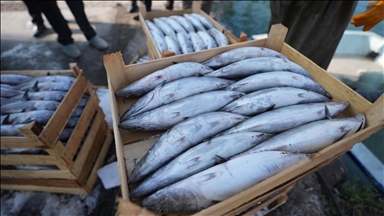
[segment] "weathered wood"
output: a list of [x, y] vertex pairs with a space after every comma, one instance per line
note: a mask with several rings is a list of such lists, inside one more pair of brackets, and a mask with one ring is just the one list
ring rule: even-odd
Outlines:
[[31, 191], [42, 191], [54, 193], [77, 194], [87, 194], [87, 192], [82, 188], [61, 187], [49, 187], [41, 186], [25, 185], [21, 185], [15, 184], [17, 185], [1, 185], [1, 189], [4, 190], [12, 190]]
[[162, 50], [162, 58], [168, 57], [175, 56], [175, 53], [171, 51], [166, 50]]
[[32, 138], [37, 138], [42, 131], [43, 129], [43, 127], [39, 122], [35, 121], [30, 123], [29, 123], [19, 128], [19, 129], [23, 134], [25, 137]]
[[192, 8], [192, 13], [200, 13], [201, 9], [202, 2], [200, 1], [193, 1], [192, 3], [191, 10]]
[[6, 154], [2, 154], [1, 157], [1, 165], [66, 165], [66, 164], [62, 162], [59, 156], [43, 155], [34, 155]]
[[274, 24], [273, 26], [272, 24], [270, 31], [269, 30], [267, 41], [265, 47], [276, 51], [280, 53], [284, 44], [284, 41], [288, 31], [288, 28], [280, 24]]
[[42, 148], [46, 146], [40, 142], [38, 138], [34, 138], [18, 137], [1, 137], [0, 145], [1, 149], [20, 148]]
[[247, 34], [246, 34], [243, 32], [242, 31], [239, 38], [239, 42], [245, 42], [247, 39]]
[[46, 179], [71, 179], [75, 180], [77, 176], [75, 176], [67, 170], [1, 170], [1, 178], [4, 179], [27, 179], [31, 178]]
[[1, 182], [2, 185], [31, 185], [36, 186], [55, 187], [64, 187], [81, 188], [81, 187], [77, 182], [76, 180], [70, 180], [56, 179], [48, 181], [45, 179], [2, 179]]
[[151, 216], [157, 215], [133, 203], [126, 200], [127, 199], [121, 199], [120, 197], [119, 202], [118, 208], [116, 214], [116, 215], [127, 216], [137, 216], [142, 215]]

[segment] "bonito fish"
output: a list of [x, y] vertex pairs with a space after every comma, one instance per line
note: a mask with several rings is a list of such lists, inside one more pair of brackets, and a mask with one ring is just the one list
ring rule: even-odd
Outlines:
[[201, 113], [210, 112], [218, 110], [231, 102], [244, 95], [244, 93], [229, 91], [212, 91], [203, 93], [187, 97], [157, 108], [134, 116], [124, 121], [120, 122], [119, 127], [125, 129], [132, 131], [166, 130], [185, 119], [189, 118]]
[[214, 38], [206, 32], [204, 31], [198, 31], [197, 33], [202, 39], [205, 44], [205, 45], [207, 48], [208, 49], [216, 48], [217, 46], [217, 44]]
[[200, 14], [196, 13], [191, 13], [190, 15], [194, 17], [200, 21], [206, 29], [211, 29], [215, 28], [215, 27], [209, 19], [205, 17]]
[[165, 37], [161, 35], [154, 31], [150, 30], [150, 32], [156, 45], [156, 46], [160, 53], [163, 51], [161, 50], [168, 50], [168, 47], [166, 42], [164, 38]]
[[34, 85], [36, 82], [37, 80], [39, 83], [52, 82], [66, 82], [73, 83], [76, 79], [75, 77], [62, 75], [48, 75], [46, 76], [42, 76], [33, 78], [33, 79], [26, 82], [21, 83], [16, 86], [20, 88], [28, 85]]
[[220, 135], [249, 131], [250, 132], [262, 132], [267, 133], [276, 134], [295, 127], [314, 121], [325, 119], [336, 115], [343, 111], [349, 104], [348, 102], [325, 102], [323, 103], [318, 103], [304, 104], [294, 105], [283, 107], [277, 109], [262, 113], [250, 118], [227, 130], [221, 133]]
[[164, 35], [160, 28], [155, 24], [149, 20], [145, 20], [146, 23], [149, 29], [149, 30], [153, 31], [157, 33], [161, 36], [165, 36]]
[[31, 101], [16, 101], [6, 105], [1, 106], [1, 115], [28, 111], [39, 110], [46, 110], [55, 111], [60, 104], [59, 102], [53, 101], [33, 100], [29, 100]]
[[188, 35], [184, 33], [179, 33], [181, 32], [177, 33], [177, 40], [180, 46], [182, 53], [185, 54], [189, 53], [194, 52], [193, 48], [193, 44], [192, 43], [188, 37]]
[[26, 82], [34, 78], [34, 77], [26, 75], [18, 74], [2, 74], [0, 75], [1, 81], [1, 83], [12, 85], [20, 84], [21, 83]]
[[191, 22], [194, 27], [197, 31], [201, 31], [205, 32], [206, 30], [203, 25], [195, 16], [191, 16], [190, 14], [184, 14], [183, 16]]
[[228, 51], [218, 55], [204, 62], [203, 64], [213, 69], [215, 69], [226, 66], [233, 63], [243, 60], [251, 58], [264, 57], [274, 57], [281, 58], [287, 60], [289, 60], [284, 55], [280, 53], [270, 49], [262, 47], [241, 47], [243, 48], [239, 48]]
[[240, 153], [249, 149], [272, 136], [264, 133], [250, 132], [242, 132], [218, 137], [199, 144], [191, 148], [174, 159], [162, 167], [153, 174], [147, 178], [130, 194], [131, 198], [147, 196], [156, 191], [199, 172], [214, 166], [220, 157], [224, 158], [228, 158], [236, 154]]
[[154, 72], [144, 77], [116, 92], [116, 95], [122, 97], [138, 97], [143, 95], [149, 92], [154, 89], [161, 83], [165, 81], [167, 83], [181, 78], [194, 76], [199, 75], [203, 75], [207, 73], [212, 72], [213, 70], [201, 64], [193, 62], [185, 62], [169, 66], [163, 69]]
[[168, 50], [174, 52], [176, 56], [177, 55], [182, 54], [181, 49], [178, 42], [173, 39], [173, 38], [169, 36], [165, 36], [165, 41], [167, 45]]
[[186, 120], [181, 122], [173, 127], [160, 137], [152, 147], [136, 165], [129, 178], [129, 183], [134, 183], [142, 179], [168, 162], [181, 153], [204, 140], [245, 120], [247, 118], [240, 115], [224, 112], [210, 112], [194, 116]]
[[37, 100], [54, 101], [61, 102], [67, 93], [66, 91], [45, 91], [33, 92], [29, 92], [29, 90], [28, 90], [23, 94], [22, 94], [15, 96], [11, 98], [12, 101], [27, 100]]
[[25, 124], [29, 123], [33, 121], [37, 121], [41, 124], [44, 125], [47, 123], [54, 113], [54, 111], [42, 110], [33, 110], [35, 111], [31, 111], [16, 113], [9, 114], [8, 121], [9, 123], [14, 124]]
[[227, 37], [221, 32], [217, 29], [215, 28], [213, 28], [208, 30], [209, 35], [213, 37], [216, 42], [217, 46], [220, 47], [225, 46], [229, 44]]
[[288, 60], [285, 60], [281, 58], [271, 57], [260, 57], [258, 58], [251, 58], [239, 61], [226, 66], [206, 75], [207, 76], [219, 77], [224, 78], [231, 78], [235, 79], [240, 78], [244, 78], [258, 73], [278, 71], [288, 71], [302, 75], [307, 77], [312, 78], [310, 74], [300, 66], [297, 64]]
[[168, 213], [191, 214], [199, 211], [219, 201], [222, 201], [241, 192], [278, 173], [290, 166], [308, 157], [302, 154], [286, 153], [275, 151], [270, 152], [262, 152], [237, 158], [215, 166], [203, 171], [160, 190], [146, 198], [142, 202], [143, 207], [157, 212]]
[[1, 90], [1, 97], [7, 98], [11, 98], [18, 95], [23, 94], [24, 92], [19, 90], [6, 87], [1, 87], [0, 92]]
[[292, 87], [299, 88], [316, 92], [325, 96], [331, 99], [331, 95], [318, 83], [312, 79], [302, 75], [295, 73], [283, 71], [278, 71], [274, 72], [271, 72], [252, 75], [241, 80], [240, 80], [233, 84], [227, 87], [227, 90], [237, 91], [247, 93], [253, 92], [259, 90], [275, 87]]
[[243, 155], [251, 154], [263, 151], [287, 151], [291, 152], [314, 153], [319, 151], [326, 147], [363, 129], [366, 121], [364, 114], [359, 114], [354, 117], [333, 119], [315, 121], [286, 131], [281, 133], [243, 153], [234, 157], [240, 157]]
[[35, 92], [40, 91], [67, 91], [71, 88], [72, 84], [72, 82], [64, 81], [66, 82], [47, 82], [39, 83], [39, 81], [36, 81], [35, 84], [26, 85], [19, 88], [20, 90], [25, 91], [27, 90]]
[[166, 22], [162, 19], [160, 18], [154, 18], [153, 21], [163, 32], [165, 36], [166, 35], [170, 36], [176, 40], [176, 35], [174, 29]]
[[195, 52], [199, 51], [207, 49], [206, 48], [205, 44], [202, 40], [201, 37], [194, 32], [190, 32], [189, 35], [191, 41], [193, 46], [193, 48]]
[[222, 89], [233, 83], [233, 81], [223, 79], [219, 78], [203, 77], [187, 77], [167, 83], [168, 84], [161, 84], [153, 90], [142, 97], [129, 107], [125, 114], [122, 116], [121, 121], [127, 120], [131, 116], [133, 116], [144, 112], [150, 110], [157, 108], [163, 105], [168, 104], [180, 99], [193, 95], [205, 92]]
[[188, 34], [188, 33], [184, 27], [178, 23], [175, 19], [169, 17], [165, 17], [162, 19], [170, 25], [168, 26], [171, 26], [174, 30], [175, 32], [179, 33], [179, 32], [183, 33]]
[[286, 87], [278, 87], [274, 88], [271, 88], [258, 91], [248, 94], [230, 103], [220, 110], [235, 113], [243, 115], [253, 115], [261, 113], [269, 110], [291, 105], [307, 103], [327, 102], [331, 101], [328, 98], [320, 94], [310, 91], [296, 88]]
[[192, 24], [189, 20], [182, 16], [171, 16], [170, 18], [174, 19], [175, 20], [181, 25], [182, 25], [187, 32], [195, 32], [194, 26]]

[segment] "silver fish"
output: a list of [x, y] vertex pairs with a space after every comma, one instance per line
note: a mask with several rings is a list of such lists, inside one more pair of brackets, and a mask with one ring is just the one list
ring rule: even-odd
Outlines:
[[119, 127], [125, 129], [132, 131], [166, 130], [170, 128], [181, 121], [199, 114], [218, 110], [234, 100], [244, 95], [244, 93], [229, 91], [222, 91], [212, 91], [191, 96], [175, 101], [171, 103], [143, 113], [134, 116], [124, 121], [120, 122]]
[[273, 50], [267, 48], [261, 47], [241, 47], [243, 48], [238, 48], [225, 52], [214, 57], [204, 62], [203, 64], [211, 68], [215, 69], [226, 66], [233, 63], [243, 60], [251, 58], [264, 57], [274, 57], [281, 58], [287, 60], [289, 59], [282, 54]]
[[166, 22], [160, 18], [154, 18], [153, 21], [163, 32], [165, 36], [166, 35], [170, 36], [176, 40], [176, 35], [174, 29]]
[[206, 30], [203, 25], [196, 17], [192, 16], [189, 14], [183, 14], [184, 17], [190, 21], [196, 30], [197, 31], [201, 31], [205, 32]]
[[143, 95], [147, 93], [156, 88], [159, 84], [163, 82], [167, 83], [181, 78], [194, 76], [199, 75], [203, 75], [213, 71], [212, 69], [203, 65], [199, 63], [191, 62], [184, 62], [169, 66], [165, 68], [154, 72], [117, 91], [115, 95], [122, 97], [138, 97]]
[[210, 91], [222, 89], [234, 82], [232, 81], [218, 78], [198, 77], [187, 77], [170, 82], [166, 84], [163, 83], [161, 84], [153, 90], [142, 97], [129, 107], [125, 114], [122, 116], [121, 121], [127, 120], [130, 117], [144, 112], [150, 110], [157, 108], [163, 105], [168, 104], [180, 99], [197, 94]]
[[161, 36], [165, 36], [164, 35], [160, 28], [155, 24], [149, 20], [147, 20], [145, 21], [149, 29], [149, 30], [153, 31], [157, 33]]
[[175, 19], [168, 17], [163, 17], [163, 20], [169, 24], [169, 26], [171, 26], [173, 28], [175, 32], [179, 33], [179, 32], [183, 33], [188, 34], [188, 33], [183, 26], [179, 24], [180, 23], [175, 20]]
[[21, 91], [25, 91], [27, 90], [35, 92], [40, 91], [68, 91], [72, 86], [72, 82], [47, 82], [39, 83], [39, 81], [36, 81], [36, 83], [32, 85], [29, 85], [23, 86], [19, 88]]
[[150, 210], [167, 214], [167, 213], [190, 214], [195, 213], [219, 201], [225, 200], [247, 189], [293, 165], [308, 157], [302, 154], [286, 153], [275, 151], [264, 152], [243, 156], [212, 167], [160, 190], [146, 198], [142, 202], [142, 206]]
[[207, 32], [199, 31], [197, 33], [202, 39], [205, 44], [205, 45], [207, 48], [208, 49], [216, 48], [217, 47], [217, 43], [216, 42]]
[[192, 43], [193, 48], [195, 52], [203, 50], [207, 49], [206, 48], [205, 44], [199, 35], [198, 35], [194, 32], [190, 32], [189, 35], [190, 39]]
[[165, 36], [165, 41], [167, 45], [168, 50], [174, 52], [176, 56], [177, 55], [183, 54], [181, 52], [181, 49], [178, 42], [173, 39], [173, 38], [169, 36]]
[[54, 113], [54, 111], [42, 110], [33, 110], [35, 111], [31, 111], [16, 113], [9, 114], [9, 118], [8, 121], [12, 124], [25, 124], [29, 123], [33, 121], [37, 121], [41, 124], [44, 125], [47, 123]]
[[283, 107], [273, 110], [259, 114], [242, 122], [239, 124], [223, 132], [218, 136], [227, 134], [250, 131], [251, 132], [261, 132], [275, 134], [279, 133], [304, 124], [315, 121], [325, 119], [328, 117], [332, 117], [338, 114], [344, 110], [349, 104], [348, 102], [327, 102], [323, 103], [318, 103], [304, 104], [294, 105]]
[[1, 97], [0, 105], [2, 106], [13, 102], [10, 98]]
[[[1, 126], [1, 134], [0, 136], [11, 136], [24, 137], [24, 136], [19, 129], [21, 127], [25, 126], [25, 124], [4, 124], [2, 125]], [[73, 133], [73, 129], [68, 128], [64, 128], [62, 132], [59, 136], [59, 140], [68, 140], [72, 133]], [[23, 149], [18, 149], [17, 153], [24, 153], [26, 152], [21, 152], [19, 151]], [[10, 151], [9, 151], [6, 153], [15, 153]], [[30, 153], [29, 151], [28, 153]]]
[[17, 87], [14, 85], [4, 84], [2, 83], [0, 84], [1, 88], [8, 89], [12, 89], [17, 90]]
[[29, 85], [34, 85], [37, 80], [41, 85], [41, 83], [50, 82], [64, 82], [73, 83], [76, 79], [75, 77], [62, 75], [48, 75], [46, 76], [41, 76], [33, 78], [33, 79], [26, 82], [21, 83], [16, 86], [19, 88]]
[[19, 74], [2, 74], [0, 75], [1, 81], [1, 83], [12, 85], [14, 85], [28, 81], [34, 78], [31, 76]]
[[183, 33], [177, 33], [177, 40], [180, 46], [182, 53], [185, 54], [189, 53], [194, 52], [192, 43], [188, 37], [188, 35]]
[[68, 93], [65, 91], [47, 91], [31, 92], [28, 90], [23, 94], [22, 94], [15, 96], [11, 98], [12, 101], [29, 100], [37, 100], [54, 101], [61, 102], [66, 95]]
[[233, 157], [238, 157], [245, 155], [263, 151], [283, 151], [309, 153], [315, 153], [338, 141], [351, 135], [364, 128], [366, 120], [364, 114], [359, 114], [354, 117], [322, 120], [317, 121], [306, 124], [300, 126], [281, 133], [243, 153]]
[[196, 13], [191, 13], [190, 15], [194, 17], [200, 21], [206, 29], [211, 29], [215, 28], [215, 27], [211, 21], [206, 17], [200, 14]]
[[18, 95], [22, 94], [25, 92], [18, 90], [14, 89], [5, 87], [1, 87], [0, 92], [1, 90], [1, 97], [6, 98], [11, 98]]
[[318, 83], [312, 79], [299, 74], [290, 72], [282, 71], [277, 71], [275, 72], [271, 72], [252, 75], [240, 80], [233, 84], [227, 87], [227, 90], [237, 91], [241, 92], [248, 93], [268, 88], [277, 87], [292, 87], [299, 88], [316, 92], [325, 96], [331, 99], [331, 95]]
[[180, 25], [184, 27], [184, 29], [188, 32], [195, 32], [194, 26], [193, 25], [189, 20], [182, 16], [173, 16], [169, 17], [172, 18], [176, 20]]
[[134, 183], [142, 179], [168, 162], [178, 155], [191, 147], [212, 136], [237, 124], [246, 119], [246, 117], [240, 115], [224, 112], [207, 112], [209, 113], [199, 114], [181, 122], [170, 129], [160, 137], [152, 147], [136, 165], [129, 178], [129, 183]]
[[271, 88], [258, 91], [248, 94], [232, 102], [220, 110], [224, 111], [231, 112], [244, 115], [255, 115], [264, 112], [268, 110], [291, 105], [307, 103], [327, 102], [331, 101], [328, 98], [320, 94], [310, 91], [296, 88], [286, 87], [277, 87], [275, 88]]
[[68, 120], [66, 125], [64, 126], [67, 128], [74, 128], [78, 122], [79, 118], [74, 116], [73, 114]]
[[208, 34], [214, 39], [218, 47], [220, 47], [225, 46], [229, 44], [227, 37], [221, 32], [217, 29], [216, 28], [212, 28], [208, 30]]
[[273, 57], [261, 57], [257, 58], [251, 58], [239, 61], [218, 69], [213, 72], [206, 75], [207, 76], [236, 79], [239, 78], [244, 78], [258, 73], [278, 71], [288, 71], [302, 75], [307, 77], [312, 78], [310, 74], [307, 71], [297, 64], [293, 62], [279, 58]]
[[150, 31], [150, 32], [152, 36], [157, 48], [158, 48], [159, 52], [162, 53], [162, 50], [168, 50], [168, 47], [166, 42], [164, 38], [164, 36], [162, 36], [159, 34], [151, 30]]
[[221, 136], [199, 144], [191, 148], [187, 151], [178, 156], [151, 175], [142, 182], [130, 195], [131, 198], [135, 198], [147, 196], [156, 191], [204, 170], [205, 170], [215, 165], [219, 158], [227, 158], [240, 153], [249, 149], [272, 136], [264, 133], [250, 132], [242, 132], [239, 133]]
[[59, 102], [53, 101], [33, 100], [29, 100], [31, 101], [16, 101], [6, 105], [1, 106], [1, 115], [28, 111], [39, 110], [46, 110], [55, 111], [60, 104]]

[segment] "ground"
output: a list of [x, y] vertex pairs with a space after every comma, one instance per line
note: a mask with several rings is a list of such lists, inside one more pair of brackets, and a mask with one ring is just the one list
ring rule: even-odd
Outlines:
[[[77, 59], [70, 58], [63, 53], [61, 45], [55, 41], [57, 36], [51, 28], [44, 37], [38, 39], [32, 38], [32, 27], [29, 15], [24, 4], [20, 1], [1, 2], [1, 70], [44, 70], [69, 69], [69, 63], [76, 62], [84, 72], [86, 76], [94, 85], [107, 86], [107, 78], [103, 63], [103, 55], [120, 51], [123, 53], [124, 62], [128, 64], [136, 55], [140, 49], [147, 51], [145, 37], [138, 21], [133, 20], [134, 14], [128, 13], [130, 6], [130, 1], [108, 1], [98, 2], [84, 1], [86, 13], [97, 33], [109, 43], [109, 48], [101, 52], [89, 45], [79, 29], [65, 2], [58, 2], [64, 17], [68, 20], [76, 44], [83, 53], [81, 57]], [[92, 192], [89, 196], [81, 195], [56, 194], [37, 192], [31, 192], [1, 191], [1, 215], [114, 215], [117, 197], [121, 196], [119, 187], [108, 190], [104, 189], [99, 178]], [[270, 215], [325, 215], [326, 203], [317, 174], [312, 174], [299, 181], [288, 195], [289, 199], [285, 204], [271, 212]], [[105, 164], [116, 160], [114, 145], [113, 144], [106, 158]], [[166, 1], [153, 1], [153, 10], [163, 10]], [[180, 3], [175, 3], [175, 10], [182, 8]]]

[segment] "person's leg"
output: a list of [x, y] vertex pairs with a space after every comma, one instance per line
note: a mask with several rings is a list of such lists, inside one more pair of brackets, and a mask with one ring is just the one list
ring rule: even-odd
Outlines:
[[202, 2], [201, 8], [205, 13], [209, 15], [211, 11], [213, 2], [214, 1], [204, 0]]
[[167, 2], [166, 9], [171, 10], [173, 10], [174, 0], [168, 0]]
[[184, 0], [182, 1], [183, 7], [183, 9], [191, 9], [192, 7], [192, 5], [193, 1], [189, 0]]
[[131, 3], [131, 10], [129, 12], [131, 13], [138, 12], [137, 0], [132, 0]]
[[39, 6], [35, 1], [31, 1], [23, 0], [24, 4], [27, 6], [28, 10], [29, 13], [32, 19], [32, 23], [35, 25], [34, 30], [33, 36], [35, 37], [39, 37], [42, 36], [46, 29], [45, 24], [44, 26], [44, 21], [41, 15], [42, 12]]
[[152, 1], [153, 0], [145, 0], [146, 11], [149, 12], [151, 11]]

